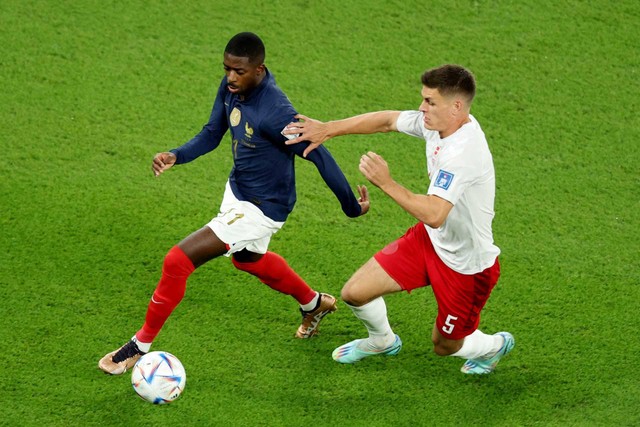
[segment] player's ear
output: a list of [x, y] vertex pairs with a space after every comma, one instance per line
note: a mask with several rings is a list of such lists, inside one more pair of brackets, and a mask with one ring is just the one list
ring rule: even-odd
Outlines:
[[454, 115], [457, 115], [463, 111], [465, 107], [465, 103], [459, 98], [458, 98], [454, 100], [452, 107], [453, 107], [452, 110]]
[[264, 74], [266, 68], [264, 62], [256, 67], [256, 72], [259, 76], [260, 75]]

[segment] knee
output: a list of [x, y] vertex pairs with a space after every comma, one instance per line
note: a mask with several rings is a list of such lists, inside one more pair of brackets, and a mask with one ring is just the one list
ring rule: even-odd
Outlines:
[[246, 262], [238, 260], [235, 256], [232, 256], [231, 259], [233, 266], [237, 269], [241, 271], [245, 271], [251, 270], [252, 264], [254, 264], [250, 262]]
[[193, 263], [180, 247], [176, 245], [177, 246], [172, 247], [166, 255], [163, 262], [163, 273], [178, 277], [190, 275], [195, 268]]
[[[262, 254], [251, 252], [243, 248], [243, 250], [236, 252], [232, 255], [232, 261], [235, 267], [242, 270], [242, 264], [253, 263], [260, 261], [266, 254]], [[272, 254], [275, 256], [276, 254]]]
[[358, 292], [357, 289], [348, 282], [343, 288], [341, 292], [341, 299], [346, 303], [351, 306], [359, 307], [366, 304], [371, 300], [361, 293], [363, 292]]
[[278, 270], [277, 266], [273, 262], [269, 263], [269, 260], [261, 255], [258, 257], [238, 257], [235, 253], [232, 257], [232, 263], [236, 269], [240, 270], [259, 277], [266, 276], [274, 276]]
[[168, 271], [166, 270], [170, 271], [174, 269], [179, 263], [179, 256], [178, 252], [174, 246], [169, 252], [167, 252], [164, 258], [163, 263], [163, 270]]

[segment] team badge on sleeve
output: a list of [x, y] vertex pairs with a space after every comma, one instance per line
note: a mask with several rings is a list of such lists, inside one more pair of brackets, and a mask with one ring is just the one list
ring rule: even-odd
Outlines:
[[284, 131], [287, 130], [294, 130], [294, 131], [298, 129], [295, 125], [295, 123], [289, 123], [281, 132], [281, 134], [287, 138], [289, 140], [296, 138], [300, 135], [299, 133], [295, 134], [284, 134]]
[[454, 174], [451, 173], [443, 170], [440, 170], [434, 184], [435, 186], [443, 189], [446, 190], [449, 188], [454, 177]]

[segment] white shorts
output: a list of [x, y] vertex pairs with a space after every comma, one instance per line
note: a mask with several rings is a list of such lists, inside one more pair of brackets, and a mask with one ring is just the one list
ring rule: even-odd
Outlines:
[[256, 253], [263, 254], [267, 252], [271, 236], [277, 232], [285, 223], [276, 221], [269, 218], [256, 206], [250, 202], [238, 200], [233, 193], [227, 181], [223, 199], [218, 216], [212, 219], [207, 225], [215, 233], [218, 238], [228, 245], [229, 249], [225, 256], [229, 256], [233, 253], [244, 249]]

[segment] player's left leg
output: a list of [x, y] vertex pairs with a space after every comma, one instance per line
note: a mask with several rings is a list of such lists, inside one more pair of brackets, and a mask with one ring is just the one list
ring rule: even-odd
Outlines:
[[468, 374], [489, 374], [494, 370], [499, 361], [511, 351], [515, 345], [515, 340], [511, 333], [507, 332], [501, 332], [491, 335], [487, 335], [476, 329], [474, 333], [465, 338], [465, 343], [459, 352], [451, 355], [468, 359], [462, 367], [461, 372]]
[[244, 250], [233, 254], [233, 265], [240, 270], [248, 272], [273, 289], [284, 294], [292, 296], [300, 305], [303, 321], [294, 335], [298, 338], [308, 338], [317, 334], [320, 321], [328, 314], [336, 310], [336, 299], [330, 295], [316, 292], [290, 267], [284, 258], [273, 252], [268, 251], [264, 255]]
[[[307, 305], [315, 299], [317, 300], [317, 293], [312, 289], [308, 285], [288, 264], [280, 255], [270, 251], [263, 254], [255, 254], [245, 250], [233, 254], [232, 262], [237, 269], [247, 272], [255, 276], [261, 281], [273, 289], [277, 291], [291, 296], [298, 301], [300, 305]], [[255, 255], [249, 259], [249, 254]], [[247, 261], [252, 258], [255, 261]]]
[[303, 317], [303, 321], [296, 334], [297, 338], [307, 338], [316, 334], [318, 324], [325, 315], [336, 310], [336, 301], [334, 297], [314, 291], [288, 264], [282, 257], [272, 252], [267, 252], [271, 237], [283, 226], [284, 222], [274, 220], [268, 217], [256, 206], [249, 202], [237, 200], [227, 183], [224, 199], [218, 216], [211, 221], [208, 225], [227, 245], [228, 250], [226, 255], [232, 255], [234, 266], [255, 276], [273, 289], [291, 296], [297, 300], [300, 305]]
[[468, 359], [463, 366], [461, 372], [468, 374], [487, 374], [492, 372], [501, 358], [510, 352], [515, 343], [512, 335], [507, 332], [500, 332], [492, 335], [484, 334], [481, 330], [477, 329], [462, 339], [450, 339], [444, 336], [439, 330], [437, 322], [434, 326], [432, 334], [432, 340], [434, 347], [434, 352], [440, 356], [453, 356]]
[[430, 272], [434, 295], [438, 304], [438, 315], [432, 333], [432, 338], [435, 353], [441, 356], [453, 356], [468, 359], [460, 371], [467, 374], [487, 374], [493, 371], [500, 359], [511, 351], [515, 343], [512, 335], [507, 332], [502, 332], [492, 335], [488, 335], [477, 329], [480, 318], [480, 313], [499, 277], [499, 264], [496, 259], [495, 265], [476, 275], [462, 275], [450, 269], [442, 263], [434, 263]]
[[439, 332], [437, 324], [434, 324], [432, 335], [432, 340], [434, 347], [434, 352], [440, 356], [454, 356], [469, 359], [491, 356], [497, 353], [503, 345], [503, 338], [497, 335], [487, 335], [477, 329], [472, 333], [461, 339], [449, 339], [445, 337]]

